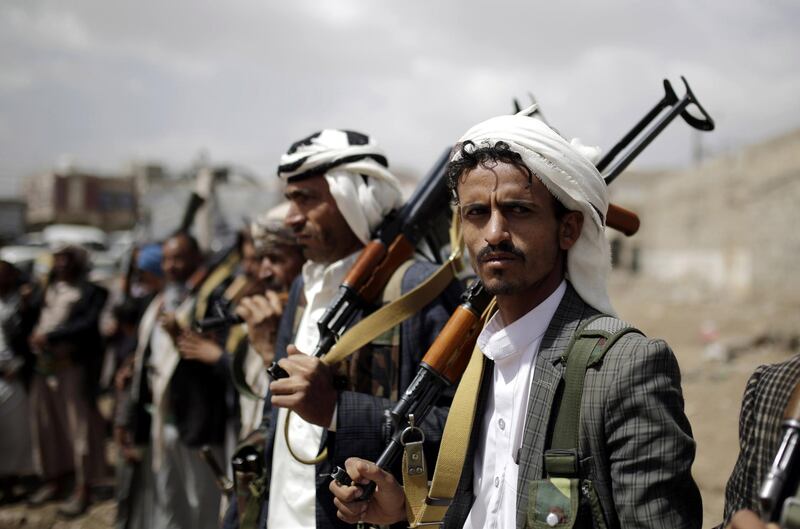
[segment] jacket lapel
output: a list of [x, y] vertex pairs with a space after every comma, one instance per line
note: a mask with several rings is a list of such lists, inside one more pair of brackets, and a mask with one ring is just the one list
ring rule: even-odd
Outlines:
[[517, 489], [517, 527], [524, 527], [526, 517], [528, 498], [528, 484], [543, 477], [543, 455], [553, 401], [565, 370], [561, 358], [565, 352], [574, 333], [584, 317], [587, 306], [568, 282], [566, 292], [542, 340], [536, 360], [529, 393], [523, 437], [518, 459], [519, 465]]

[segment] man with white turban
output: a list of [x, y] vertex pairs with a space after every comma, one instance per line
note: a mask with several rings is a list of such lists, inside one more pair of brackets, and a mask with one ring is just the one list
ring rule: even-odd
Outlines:
[[[266, 435], [264, 497], [266, 508], [261, 508], [261, 527], [287, 529], [348, 527], [337, 518], [325, 476], [354, 454], [366, 454], [377, 459], [387, 442], [384, 412], [390, 410], [412, 380], [421, 359], [458, 302], [461, 286], [455, 281], [441, 295], [395, 329], [384, 333], [337, 366], [328, 367], [311, 355], [319, 338], [317, 324], [360, 252], [384, 217], [403, 204], [398, 182], [388, 168], [386, 156], [370, 137], [354, 131], [327, 129], [294, 143], [282, 158], [277, 174], [285, 183], [285, 195], [290, 204], [284, 219], [308, 259], [290, 292], [278, 330], [275, 358], [290, 377], [271, 382], [265, 403], [264, 420]], [[389, 283], [378, 306], [417, 286], [437, 268], [431, 263], [413, 261], [400, 268]], [[438, 443], [446, 412], [437, 409], [426, 419], [432, 453]], [[248, 513], [227, 514], [226, 527], [236, 518], [249, 519]], [[327, 456], [314, 464], [303, 464], [326, 451]], [[379, 307], [365, 307], [356, 320]]]
[[[696, 448], [683, 408], [678, 365], [672, 352], [663, 340], [651, 340], [615, 317], [605, 288], [610, 265], [608, 244], [604, 236], [608, 197], [605, 183], [579, 142], [569, 143], [540, 120], [521, 115], [492, 118], [471, 128], [455, 146], [448, 169], [449, 183], [460, 210], [464, 238], [475, 270], [488, 291], [496, 297], [497, 310], [479, 335], [473, 360], [477, 375], [470, 397], [476, 402], [471, 434], [466, 430], [461, 437], [469, 440], [451, 503], [437, 494], [422, 507], [375, 464], [353, 457], [345, 465], [354, 481], [374, 480], [379, 492], [369, 501], [360, 501], [358, 488], [331, 484], [340, 517], [352, 523], [361, 520], [385, 525], [407, 519], [407, 506], [427, 512], [440, 507], [447, 528], [600, 527], [700, 528], [702, 515], [700, 494], [690, 474]], [[458, 390], [450, 417], [457, 416], [464, 391]], [[456, 450], [446, 437], [439, 454]]]

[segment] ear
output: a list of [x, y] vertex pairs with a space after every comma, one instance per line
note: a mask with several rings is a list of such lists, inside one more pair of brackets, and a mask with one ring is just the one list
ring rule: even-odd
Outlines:
[[559, 230], [559, 245], [562, 250], [569, 250], [577, 241], [581, 234], [583, 222], [583, 214], [579, 211], [570, 211], [565, 213], [560, 221]]

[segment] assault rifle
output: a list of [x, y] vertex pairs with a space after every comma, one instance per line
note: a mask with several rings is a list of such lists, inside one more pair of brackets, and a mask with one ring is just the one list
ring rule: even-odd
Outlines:
[[800, 383], [797, 383], [786, 406], [782, 426], [782, 439], [772, 464], [764, 480], [758, 496], [762, 517], [765, 522], [780, 522], [781, 527], [786, 526], [782, 518], [790, 510], [794, 511], [795, 517], [800, 511], [800, 501], [795, 497], [800, 483]]
[[[376, 463], [378, 467], [386, 470], [390, 468], [402, 451], [404, 433], [412, 423], [420, 424], [445, 388], [457, 383], [466, 367], [471, 352], [477, 339], [480, 316], [490, 300], [479, 280], [465, 294], [463, 303], [456, 310], [426, 354], [415, 377], [391, 413], [394, 434]], [[664, 80], [665, 96], [629, 133], [625, 135], [596, 166], [601, 172], [664, 110], [671, 107], [670, 112], [662, 117], [609, 171], [603, 174], [606, 183], [611, 183], [615, 178], [677, 115], [681, 115], [689, 125], [700, 130], [713, 130], [714, 122], [696, 99], [684, 77], [686, 95], [679, 102], [668, 80]], [[606, 225], [630, 236], [638, 230], [639, 224], [635, 214], [611, 204], [606, 216]], [[338, 466], [330, 476], [340, 484], [349, 485], [353, 482], [344, 469]], [[360, 499], [367, 500], [374, 493], [375, 483], [365, 485]], [[702, 119], [689, 114], [685, 108], [690, 104], [694, 104], [702, 115]]]

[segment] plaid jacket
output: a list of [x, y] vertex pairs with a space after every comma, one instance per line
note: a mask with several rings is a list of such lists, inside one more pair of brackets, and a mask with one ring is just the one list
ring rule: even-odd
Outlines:
[[739, 427], [740, 454], [726, 487], [724, 514], [724, 525], [728, 524], [733, 514], [740, 509], [758, 510], [757, 496], [765, 475], [775, 457], [780, 441], [781, 425], [785, 407], [789, 397], [800, 377], [800, 355], [796, 355], [785, 362], [759, 366], [748, 381], [745, 389], [740, 416]]
[[[700, 528], [702, 519], [702, 506], [699, 491], [689, 472], [696, 452], [690, 426], [684, 413], [679, 370], [676, 359], [666, 343], [633, 333], [622, 337], [606, 354], [602, 362], [587, 371], [582, 401], [579, 457], [583, 474], [594, 482], [610, 528], [628, 527]], [[553, 406], [558, 403], [563, 386], [564, 365], [561, 358], [580, 323], [598, 312], [585, 303], [570, 285], [543, 338], [537, 358], [529, 396], [525, 430], [519, 458], [519, 475], [517, 487], [517, 528], [525, 528], [528, 502], [528, 484], [544, 477], [543, 452], [552, 432], [551, 417], [555, 417]], [[461, 528], [473, 503], [473, 455], [478, 433], [477, 429], [472, 432], [469, 449], [456, 496], [445, 520], [445, 528]], [[487, 384], [483, 384], [477, 413], [482, 416]], [[486, 373], [491, 373], [492, 366], [488, 359]]]

